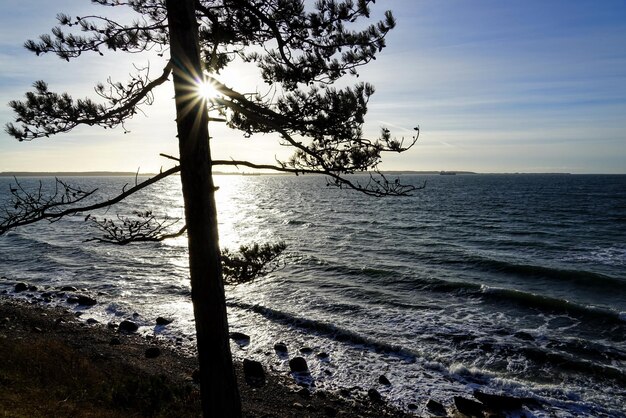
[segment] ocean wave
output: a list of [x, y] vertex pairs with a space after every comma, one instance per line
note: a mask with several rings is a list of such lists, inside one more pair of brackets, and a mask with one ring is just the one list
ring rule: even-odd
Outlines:
[[357, 345], [361, 345], [378, 353], [383, 353], [398, 357], [405, 361], [414, 362], [419, 354], [399, 345], [377, 341], [374, 339], [326, 322], [313, 319], [304, 318], [285, 312], [256, 304], [250, 304], [243, 302], [228, 301], [227, 304], [229, 306], [254, 312], [274, 321], [287, 325], [300, 328], [309, 332], [313, 332], [340, 342], [344, 342]]
[[583, 284], [592, 284], [595, 286], [626, 286], [626, 281], [623, 279], [603, 274], [580, 270], [574, 270], [536, 265], [514, 263], [506, 261], [476, 257], [474, 264], [486, 270], [490, 270], [515, 275], [530, 277], [534, 276]]

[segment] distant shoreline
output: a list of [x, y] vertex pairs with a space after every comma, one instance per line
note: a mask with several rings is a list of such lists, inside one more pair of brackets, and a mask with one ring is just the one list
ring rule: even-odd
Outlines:
[[[154, 176], [158, 173], [116, 172], [118, 171], [96, 171], [74, 172], [28, 172], [0, 172], [0, 177], [132, 177], [139, 176], [143, 177], [150, 176]], [[517, 172], [485, 173], [466, 171], [455, 171], [451, 170], [439, 171], [424, 171], [406, 170], [394, 171], [393, 170], [380, 172], [385, 175], [439, 175], [443, 173], [447, 174], [464, 175], [624, 175], [625, 173], [620, 174], [592, 173], [575, 174], [566, 172], [547, 172], [539, 173]], [[290, 173], [270, 172], [213, 172], [214, 175], [232, 175], [241, 176], [290, 175]]]

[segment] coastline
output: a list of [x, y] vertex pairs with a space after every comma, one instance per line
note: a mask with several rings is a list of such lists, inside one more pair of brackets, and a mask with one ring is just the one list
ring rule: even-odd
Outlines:
[[[116, 327], [80, 321], [70, 310], [59, 307], [51, 307], [0, 295], [0, 355], [3, 359], [0, 368], [0, 415], [7, 416], [78, 416], [199, 416], [199, 387], [192, 379], [197, 365], [196, 359], [187, 356], [168, 342], [121, 331]], [[378, 418], [395, 417], [402, 418], [414, 416], [393, 408], [382, 401], [374, 402], [366, 395], [344, 391], [337, 393], [319, 391], [311, 392], [297, 386], [294, 378], [266, 370], [264, 384], [247, 380], [241, 363], [236, 363], [236, 370], [243, 406], [243, 416], [253, 418], [311, 417]]]

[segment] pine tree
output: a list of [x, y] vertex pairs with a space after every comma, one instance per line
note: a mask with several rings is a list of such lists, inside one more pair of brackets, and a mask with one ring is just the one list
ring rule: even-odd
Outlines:
[[[162, 233], [164, 223], [154, 223], [151, 213], [140, 215], [135, 235], [118, 237], [120, 241], [158, 240], [186, 232], [188, 237], [191, 288], [196, 325], [203, 414], [208, 417], [241, 417], [241, 407], [230, 350], [212, 173], [214, 166], [237, 166], [298, 174], [317, 173], [327, 175], [329, 185], [357, 190], [372, 196], [406, 195], [416, 188], [389, 180], [377, 170], [383, 152], [404, 152], [416, 142], [419, 131], [405, 144], [384, 128], [378, 140], [363, 138], [362, 127], [373, 87], [365, 82], [343, 89], [332, 86], [344, 76], [358, 75], [358, 68], [373, 60], [385, 45], [385, 36], [396, 25], [391, 12], [386, 12], [382, 20], [369, 25], [362, 22], [370, 17], [370, 0], [319, 0], [314, 3], [297, 0], [91, 0], [99, 5], [130, 8], [138, 18], [131, 24], [122, 24], [104, 16], [74, 17], [58, 14], [59, 26], [36, 41], [27, 41], [25, 47], [36, 54], [53, 53], [69, 61], [89, 52], [102, 55], [109, 52], [141, 53], [151, 51], [170, 57], [160, 76], [151, 80], [147, 72], [141, 70], [126, 83], [112, 82], [95, 87], [101, 100], [74, 99], [68, 94], [51, 92], [44, 81], [37, 81], [25, 100], [9, 102], [17, 116], [15, 122], [7, 124], [6, 131], [21, 141], [64, 133], [82, 125], [110, 128], [120, 127], [150, 102], [155, 89], [170, 80], [174, 83], [179, 151], [175, 166], [122, 192], [115, 198], [91, 204], [84, 203], [94, 194], [58, 181], [57, 191], [49, 197], [12, 187], [13, 200], [0, 221], [0, 233], [44, 219], [52, 220], [109, 206], [172, 174], [180, 173], [185, 207], [185, 226], [175, 234]], [[270, 164], [239, 160], [213, 160], [210, 154], [209, 123], [222, 123], [251, 137], [257, 134], [278, 133], [281, 143], [295, 149], [291, 159]], [[232, 65], [243, 62], [255, 64], [264, 83], [272, 88], [272, 95], [243, 94], [219, 81]], [[197, 91], [208, 83], [219, 93], [212, 99], [203, 98]], [[110, 221], [98, 223], [113, 236], [119, 227]], [[362, 172], [370, 175], [363, 184], [348, 175]]]

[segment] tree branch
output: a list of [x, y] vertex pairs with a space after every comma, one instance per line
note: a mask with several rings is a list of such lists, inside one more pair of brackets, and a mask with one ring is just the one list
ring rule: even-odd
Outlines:
[[[85, 192], [78, 189], [70, 188], [71, 193], [76, 192], [80, 199], [67, 202], [65, 194], [60, 197], [58, 193], [46, 198], [42, 196], [40, 192], [35, 196], [24, 191], [18, 183], [18, 189], [11, 189], [14, 198], [10, 204], [13, 208], [6, 206], [1, 210], [5, 213], [0, 219], [0, 236], [12, 229], [34, 223], [43, 220], [54, 222], [66, 216], [87, 212], [111, 206], [123, 200], [138, 191], [162, 179], [180, 171], [180, 166], [175, 166], [122, 192], [114, 198], [90, 205], [71, 207], [61, 210], [61, 208], [73, 205], [93, 194], [96, 190]], [[28, 204], [26, 213], [17, 210], [26, 203]]]

